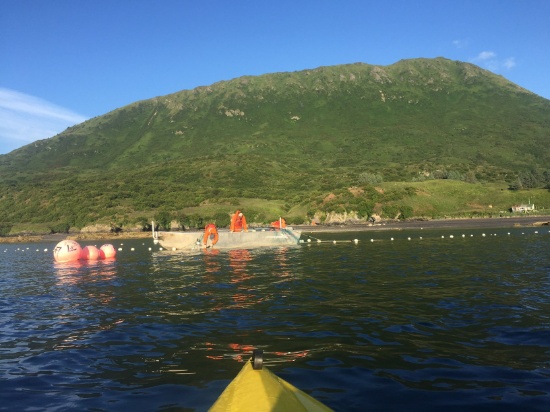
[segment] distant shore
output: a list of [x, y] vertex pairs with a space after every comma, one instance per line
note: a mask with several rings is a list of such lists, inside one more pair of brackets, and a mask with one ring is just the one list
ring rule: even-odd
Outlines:
[[[416, 229], [471, 228], [492, 228], [542, 226], [550, 226], [550, 216], [522, 216], [518, 217], [510, 217], [450, 219], [395, 221], [389, 221], [371, 224], [311, 225], [295, 225], [294, 228], [300, 230], [304, 233], [373, 231]], [[80, 241], [85, 241], [127, 239], [144, 239], [153, 237], [151, 232], [122, 232], [118, 233], [89, 233], [67, 234], [54, 234], [41, 236], [35, 235], [23, 236], [0, 237], [0, 243], [22, 243], [45, 242], [58, 242], [65, 239], [70, 239]]]
[[305, 225], [295, 226], [304, 232], [335, 232], [358, 231], [394, 230], [413, 229], [432, 229], [455, 228], [496, 228], [522, 226], [541, 226], [550, 225], [550, 216], [523, 216], [521, 217], [514, 217], [476, 218], [452, 219], [421, 220], [399, 221], [390, 221], [372, 224], [325, 225]]

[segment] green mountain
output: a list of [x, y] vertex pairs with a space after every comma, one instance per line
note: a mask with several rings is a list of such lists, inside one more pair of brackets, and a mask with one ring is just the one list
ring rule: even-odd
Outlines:
[[[50, 139], [38, 141], [0, 157], [0, 222], [57, 223], [80, 227], [100, 220], [126, 224], [161, 213], [180, 220], [191, 212], [201, 215], [227, 214], [234, 206], [252, 205], [259, 221], [282, 212], [303, 220], [317, 210], [328, 212], [326, 196], [349, 197], [332, 206], [340, 210], [363, 210], [363, 216], [390, 199], [375, 193], [373, 182], [408, 182], [438, 178], [477, 182], [513, 182], [526, 171], [542, 174], [550, 163], [550, 102], [492, 73], [471, 64], [438, 58], [403, 60], [387, 67], [360, 63], [234, 79], [137, 102], [79, 124]], [[349, 187], [360, 187], [350, 198]]]

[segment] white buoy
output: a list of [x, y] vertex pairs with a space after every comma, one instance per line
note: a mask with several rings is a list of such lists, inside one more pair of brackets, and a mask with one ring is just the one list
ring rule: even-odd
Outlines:
[[358, 239], [354, 239], [353, 242], [356, 244], [358, 244], [359, 240]]
[[395, 239], [393, 237], [389, 240], [393, 241]]
[[487, 235], [484, 233], [481, 235], [484, 237]]
[[370, 242], [374, 242], [374, 238], [373, 240], [371, 237]]
[[317, 243], [321, 243], [322, 241], [319, 239], [317, 239]]
[[454, 238], [454, 235], [451, 235], [448, 237], [453, 238]]
[[411, 238], [410, 237], [407, 238], [410, 242]]
[[309, 238], [307, 240], [309, 244], [311, 241], [311, 239]]

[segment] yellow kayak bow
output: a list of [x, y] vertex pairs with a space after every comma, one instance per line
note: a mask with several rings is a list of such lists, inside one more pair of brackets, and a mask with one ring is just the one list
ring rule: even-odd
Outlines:
[[333, 411], [331, 409], [304, 392], [274, 374], [262, 366], [263, 360], [262, 351], [254, 351], [252, 359], [246, 363], [237, 376], [230, 383], [210, 409], [211, 412], [230, 411], [246, 412], [251, 411], [257, 412], [272, 411], [296, 412], [301, 411]]

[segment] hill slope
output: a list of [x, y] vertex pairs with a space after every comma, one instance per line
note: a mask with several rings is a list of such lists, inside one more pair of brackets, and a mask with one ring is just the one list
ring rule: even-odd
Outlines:
[[451, 173], [477, 181], [511, 181], [520, 171], [546, 168], [550, 161], [550, 102], [523, 89], [501, 77], [470, 64], [439, 58], [404, 60], [389, 66], [375, 66], [361, 63], [235, 79], [138, 102], [77, 125], [50, 139], [35, 142], [0, 158], [2, 221], [68, 221], [79, 226], [104, 216], [133, 216], [137, 213], [148, 214], [160, 208], [175, 210], [202, 204], [237, 204], [244, 198], [259, 198], [284, 203], [287, 210], [299, 204], [310, 206], [319, 203], [318, 198], [336, 190], [366, 183], [372, 175], [383, 176], [384, 181], [409, 181], [424, 177]]

